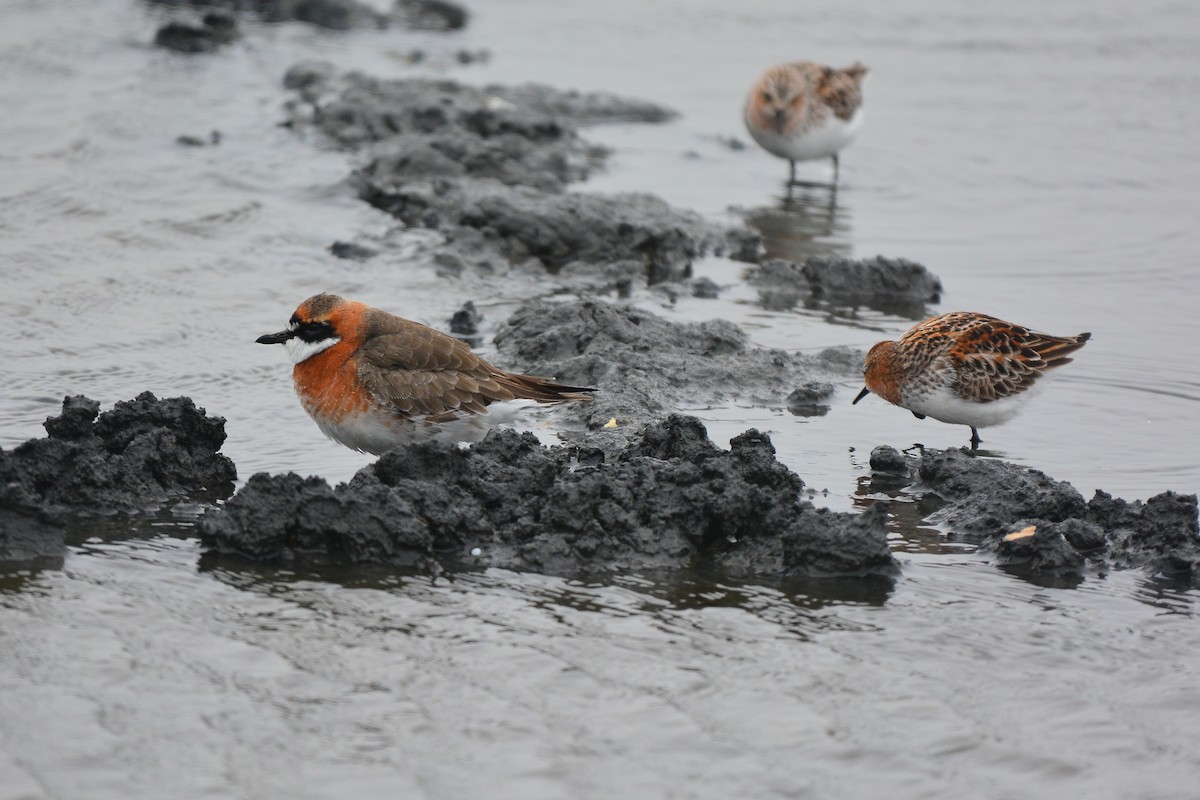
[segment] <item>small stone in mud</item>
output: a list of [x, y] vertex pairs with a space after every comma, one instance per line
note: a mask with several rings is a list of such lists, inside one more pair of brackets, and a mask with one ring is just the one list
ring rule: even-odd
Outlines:
[[693, 279], [690, 284], [692, 296], [701, 299], [715, 299], [719, 297], [721, 289], [717, 283], [706, 277]]
[[157, 31], [154, 42], [156, 46], [167, 48], [177, 52], [193, 54], [212, 52], [222, 43], [216, 32], [206, 26], [196, 25], [176, 21], [168, 23]]
[[267, 21], [277, 21], [294, 20], [333, 30], [349, 30], [362, 27], [386, 28], [388, 24], [388, 18], [366, 5], [352, 0], [259, 0], [258, 7]]
[[188, 134], [181, 135], [176, 138], [175, 144], [186, 147], [203, 147], [211, 145], [215, 146], [221, 142], [222, 136], [218, 130], [212, 130], [208, 137], [204, 138]]
[[378, 251], [372, 248], [362, 245], [354, 243], [341, 241], [335, 241], [329, 248], [329, 252], [337, 258], [362, 262], [370, 259], [378, 255]]
[[479, 324], [483, 318], [472, 301], [466, 301], [462, 308], [453, 314], [449, 322], [450, 331], [458, 335], [469, 336], [477, 335], [479, 331]]
[[485, 63], [489, 61], [491, 57], [490, 52], [484, 49], [474, 51], [464, 50], [459, 50], [456, 54], [456, 60], [461, 64], [465, 65], [475, 63]]
[[237, 21], [233, 15], [220, 11], [212, 11], [205, 14], [202, 19], [203, 25], [211, 31], [217, 43], [222, 44], [230, 42], [236, 39], [238, 35]]
[[444, 0], [397, 0], [394, 13], [403, 20], [408, 27], [419, 30], [459, 30], [466, 26], [468, 19], [467, 11], [463, 6]]
[[830, 382], [808, 382], [791, 392], [787, 399], [787, 406], [790, 413], [797, 416], [813, 417], [825, 415], [830, 410], [830, 406], [822, 401], [827, 399], [834, 393], [834, 387]]
[[908, 465], [906, 459], [896, 448], [886, 445], [881, 445], [872, 450], [869, 461], [871, 469], [878, 472], [897, 474], [908, 474]]
[[327, 90], [334, 76], [334, 68], [332, 64], [326, 61], [310, 60], [301, 62], [294, 65], [286, 71], [283, 80], [284, 87], [298, 92], [303, 100], [309, 103], [315, 103], [322, 94]]

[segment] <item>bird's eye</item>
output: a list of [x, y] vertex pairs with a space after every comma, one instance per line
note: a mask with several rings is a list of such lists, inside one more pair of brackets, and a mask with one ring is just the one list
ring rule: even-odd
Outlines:
[[297, 336], [304, 341], [311, 342], [321, 341], [336, 335], [333, 330], [332, 325], [327, 321], [317, 321], [296, 319], [289, 323], [289, 328]]
[[773, 101], [773, 95], [768, 91], [764, 91], [762, 94], [762, 101], [769, 103]]

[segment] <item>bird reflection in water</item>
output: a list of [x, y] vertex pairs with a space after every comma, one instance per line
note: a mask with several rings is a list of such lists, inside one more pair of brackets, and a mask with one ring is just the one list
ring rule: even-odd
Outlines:
[[788, 184], [787, 192], [774, 206], [751, 209], [746, 214], [746, 223], [761, 233], [765, 250], [764, 259], [780, 258], [800, 263], [814, 255], [834, 255], [849, 256], [852, 249], [849, 209], [838, 202], [838, 191], [836, 185], [804, 184]]

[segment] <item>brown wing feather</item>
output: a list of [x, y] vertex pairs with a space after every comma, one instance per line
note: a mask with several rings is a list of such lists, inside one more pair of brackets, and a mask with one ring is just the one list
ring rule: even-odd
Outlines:
[[862, 104], [862, 81], [868, 71], [866, 67], [858, 62], [851, 66], [843, 69], [824, 67], [816, 82], [816, 93], [832, 110], [835, 116], [843, 120], [849, 120]]
[[564, 386], [543, 378], [508, 373], [495, 367], [474, 353], [464, 341], [423, 325], [388, 315], [381, 315], [373, 323], [360, 352], [359, 375], [367, 390], [405, 416], [449, 419], [463, 413], [483, 413], [489, 404], [517, 399], [531, 399], [544, 402], [587, 399], [587, 388]]
[[945, 358], [956, 345], [960, 332], [979, 319], [994, 319], [989, 317], [978, 317], [962, 312], [953, 312], [929, 319], [913, 327], [897, 340], [897, 346], [903, 360], [902, 368], [909, 374], [919, 374], [932, 369], [934, 364]]
[[983, 402], [1010, 396], [1026, 391], [1047, 371], [1071, 362], [1069, 355], [1080, 348], [1090, 337], [1090, 333], [1072, 337], [1057, 337], [1032, 331], [1020, 326], [982, 315], [964, 315], [947, 322], [955, 339], [952, 347], [943, 354], [947, 364], [953, 368], [955, 376], [954, 389], [960, 396]]

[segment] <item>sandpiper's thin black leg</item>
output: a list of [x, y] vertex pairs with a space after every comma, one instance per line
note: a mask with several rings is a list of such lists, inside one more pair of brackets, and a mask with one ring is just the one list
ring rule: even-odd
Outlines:
[[834, 168], [834, 183], [836, 184], [839, 179], [839, 156], [835, 153], [832, 157], [833, 164]]
[[789, 185], [794, 184], [795, 182], [795, 160], [789, 159]]
[[977, 429], [973, 426], [971, 427], [972, 434], [970, 442], [972, 450], [977, 450], [982, 440], [980, 438]]

